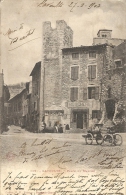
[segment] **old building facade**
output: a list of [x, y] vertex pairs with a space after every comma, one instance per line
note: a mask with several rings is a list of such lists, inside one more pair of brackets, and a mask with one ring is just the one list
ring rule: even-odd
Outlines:
[[[33, 102], [37, 102], [36, 112], [38, 117], [36, 120], [38, 125], [36, 129], [41, 130], [41, 122], [44, 120], [47, 126], [54, 126], [56, 122], [67, 125], [71, 128], [81, 128], [79, 129], [87, 128], [91, 125], [93, 120], [99, 122], [103, 118], [104, 112], [105, 102], [110, 98], [111, 88], [109, 83], [110, 81], [110, 70], [117, 59], [114, 59], [114, 52], [117, 50], [115, 45], [122, 44], [124, 40], [119, 41], [115, 38], [115, 42], [103, 41], [103, 45], [102, 43], [102, 39], [107, 38], [104, 40], [111, 40], [111, 30], [100, 30], [98, 33], [98, 38], [101, 42], [97, 43], [97, 41], [95, 40], [92, 46], [73, 47], [73, 32], [69, 26], [63, 21], [56, 21], [56, 27], [57, 28], [53, 29], [50, 22], [44, 22], [43, 27], [43, 36], [42, 53], [41, 70], [38, 74], [42, 74], [36, 77], [39, 78], [38, 83], [40, 83], [38, 90], [38, 96], [34, 95]], [[123, 91], [121, 87], [122, 85], [122, 75], [115, 79], [118, 81], [119, 88], [117, 92], [120, 95], [120, 89]], [[114, 79], [112, 79], [111, 84], [114, 91], [115, 84]], [[36, 74], [33, 70], [32, 77]], [[113, 74], [113, 77], [118, 77], [118, 75]], [[115, 106], [112, 114], [114, 117]], [[112, 45], [114, 42], [114, 46]]]
[[69, 26], [67, 25], [65, 21], [61, 20], [57, 21], [56, 22], [56, 28], [53, 29], [50, 22], [44, 22], [43, 27], [42, 54], [41, 78], [41, 84], [40, 89], [41, 87], [40, 94], [40, 114], [39, 127], [41, 127], [41, 120], [42, 122], [44, 115], [45, 117], [45, 121], [49, 126], [53, 126], [55, 122], [61, 118], [62, 112], [63, 112], [61, 107], [62, 97], [62, 83], [61, 85], [62, 79], [62, 49], [68, 47], [72, 47], [73, 45], [73, 32]]
[[102, 82], [101, 104], [101, 108], [104, 114], [102, 119], [105, 123], [106, 119], [114, 120], [115, 122], [116, 123], [121, 122], [122, 124], [121, 130], [119, 131], [124, 131], [125, 129], [125, 118], [126, 112], [125, 108], [126, 104], [126, 43], [125, 41], [113, 48], [112, 53], [112, 57], [110, 61], [109, 59], [109, 66], [105, 66], [108, 68], [104, 68]]
[[3, 129], [3, 119], [4, 105], [4, 92], [3, 88], [4, 86], [3, 73], [0, 73], [0, 133], [2, 133]]
[[18, 94], [9, 100], [8, 103], [10, 104], [9, 111], [9, 123], [10, 125], [14, 124], [12, 125], [17, 125], [23, 127], [27, 126], [26, 125], [26, 122], [27, 118], [26, 120], [28, 109], [28, 105], [25, 104], [27, 103], [25, 103], [27, 99], [28, 91], [26, 87], [25, 89], [24, 89]]
[[97, 34], [97, 37], [94, 37], [93, 40], [93, 45], [104, 44], [106, 43], [109, 44], [116, 46], [117, 46], [123, 42], [124, 42], [124, 39], [114, 38], [112, 38], [112, 30], [104, 29], [100, 29]]
[[41, 111], [40, 104], [40, 91], [44, 89], [40, 89], [41, 79], [41, 62], [37, 62], [39, 63], [36, 63], [32, 71], [31, 72], [30, 76], [32, 76], [32, 91], [30, 99], [30, 112], [29, 110], [31, 121], [31, 131], [33, 131], [34, 132], [39, 130], [39, 125], [40, 109]]
[[101, 99], [102, 85], [103, 71], [106, 66], [108, 62], [106, 56], [110, 60], [112, 56], [112, 49], [113, 47], [107, 44], [100, 44], [102, 45], [90, 46], [85, 46], [69, 48], [63, 49], [62, 57], [62, 100], [64, 103], [65, 109], [64, 111], [66, 124], [69, 124], [71, 128], [79, 128], [83, 129], [91, 126], [93, 120], [99, 122], [102, 113], [101, 108]]

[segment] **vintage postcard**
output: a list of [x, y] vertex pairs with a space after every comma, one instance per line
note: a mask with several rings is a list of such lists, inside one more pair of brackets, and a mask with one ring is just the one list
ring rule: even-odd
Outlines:
[[25, 0], [1, 0], [1, 28], [0, 33], [1, 37], [0, 42], [1, 49], [0, 82], [0, 160], [0, 195], [39, 195], [43, 194], [62, 195], [126, 195], [126, 0], [120, 0]]

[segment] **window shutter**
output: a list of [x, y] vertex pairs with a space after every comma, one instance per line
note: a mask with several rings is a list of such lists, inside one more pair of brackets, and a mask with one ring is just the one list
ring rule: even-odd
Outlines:
[[78, 68], [80, 67], [74, 67], [74, 77], [76, 81], [78, 78]]
[[94, 65], [92, 66], [91, 67], [92, 70], [91, 73], [92, 74], [91, 77], [93, 79], [97, 78], [96, 77], [96, 66]]
[[73, 101], [74, 101], [74, 88], [71, 88], [70, 100]]
[[99, 98], [99, 87], [96, 87], [95, 90], [95, 99], [98, 100]]
[[77, 80], [78, 78], [78, 73], [79, 67], [71, 67], [71, 79], [73, 80]]
[[92, 88], [91, 91], [91, 99], [95, 99], [95, 88]]
[[71, 67], [71, 79], [74, 79], [74, 69], [75, 68]]
[[78, 88], [73, 88], [74, 90], [74, 101], [78, 100]]
[[87, 88], [84, 88], [83, 91], [83, 100], [87, 100]]
[[91, 80], [91, 66], [88, 66], [88, 79]]

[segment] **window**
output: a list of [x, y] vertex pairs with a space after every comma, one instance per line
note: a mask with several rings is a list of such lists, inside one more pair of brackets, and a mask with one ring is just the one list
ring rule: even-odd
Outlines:
[[71, 90], [70, 95], [70, 99], [71, 101], [75, 101], [78, 100], [78, 88], [76, 87], [72, 87]]
[[89, 58], [96, 58], [96, 52], [94, 51], [90, 51], [89, 54]]
[[89, 65], [88, 68], [88, 79], [91, 80], [96, 78], [96, 65]]
[[72, 59], [74, 60], [79, 59], [79, 53], [72, 53]]
[[107, 37], [107, 35], [103, 34], [102, 37]]
[[119, 60], [115, 60], [115, 64], [116, 68], [122, 67], [122, 62], [119, 58]]
[[77, 80], [78, 79], [79, 67], [77, 66], [73, 67], [71, 67], [71, 79], [73, 80]]
[[94, 99], [98, 100], [99, 98], [99, 87], [88, 87], [88, 99]]
[[92, 110], [92, 119], [94, 119], [95, 118], [100, 120], [101, 118], [101, 111], [99, 110]]

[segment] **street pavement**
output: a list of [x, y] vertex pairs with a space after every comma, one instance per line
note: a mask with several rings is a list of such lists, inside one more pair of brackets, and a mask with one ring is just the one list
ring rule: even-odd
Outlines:
[[[9, 130], [7, 132], [3, 132], [1, 136], [15, 136], [22, 137], [20, 136], [27, 137], [32, 137], [40, 139], [48, 139], [52, 138], [57, 140], [60, 139], [58, 140], [63, 140], [63, 141], [65, 140], [75, 142], [79, 142], [77, 143], [81, 142], [84, 143], [85, 141], [85, 139], [81, 136], [85, 134], [86, 136], [86, 130], [85, 133], [68, 133], [68, 131], [67, 131], [63, 133], [36, 133], [30, 132], [26, 130], [25, 129], [18, 126], [12, 125], [10, 127], [9, 125]], [[121, 144], [126, 145], [126, 133], [118, 133], [122, 136], [123, 142], [123, 143]], [[93, 142], [95, 144], [96, 144], [94, 140]]]
[[[123, 144], [120, 146], [115, 146], [97, 145], [95, 140], [92, 145], [86, 145], [83, 137], [82, 139], [82, 134], [50, 133], [32, 133], [20, 128], [16, 126], [10, 126], [9, 131], [5, 132], [0, 136], [1, 150], [1, 180], [3, 181], [7, 176], [9, 172], [16, 176], [21, 173], [35, 174], [40, 173], [44, 174], [47, 170], [48, 177], [49, 176], [57, 171], [68, 173], [71, 175], [81, 172], [81, 174], [94, 174], [98, 172], [101, 174], [101, 172], [105, 174], [108, 170], [110, 172], [114, 170], [124, 173], [126, 165], [126, 138], [125, 134], [121, 134], [123, 138]], [[113, 172], [116, 174], [118, 172]]]

